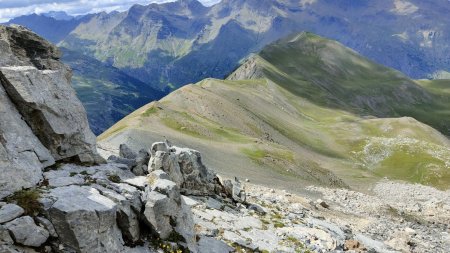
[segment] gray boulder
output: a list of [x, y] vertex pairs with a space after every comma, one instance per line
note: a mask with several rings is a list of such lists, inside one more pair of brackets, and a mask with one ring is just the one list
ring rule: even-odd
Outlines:
[[45, 197], [54, 201], [47, 211], [50, 220], [54, 226], [61, 242], [66, 247], [81, 253], [96, 252], [120, 252], [123, 248], [123, 242], [122, 235], [117, 225], [117, 213], [118, 207], [116, 203], [110, 199], [104, 196], [97, 190], [91, 187], [85, 186], [73, 186], [63, 187], [52, 189]]
[[20, 189], [33, 187], [42, 180], [42, 169], [52, 165], [57, 161], [67, 161], [86, 164], [100, 163], [105, 161], [96, 153], [96, 139], [89, 127], [85, 110], [70, 84], [71, 72], [66, 66], [59, 61], [60, 50], [24, 27], [16, 26], [0, 26], [0, 166], [3, 170], [0, 174], [0, 198], [7, 196]]
[[170, 179], [176, 183], [180, 189], [182, 194], [191, 195], [214, 195], [221, 192], [222, 188], [216, 175], [203, 164], [201, 154], [197, 151], [191, 149], [175, 147], [169, 147], [167, 143], [163, 142], [153, 143], [151, 150], [152, 154], [149, 163], [149, 172], [157, 170], [163, 170], [169, 175]]
[[241, 182], [236, 178], [232, 181], [233, 180], [224, 180], [223, 183], [224, 188], [227, 195], [232, 197], [233, 200], [239, 203], [245, 203], [246, 201], [246, 194], [244, 189], [242, 186]]
[[208, 253], [212, 252], [217, 253], [228, 253], [236, 251], [231, 247], [229, 246], [225, 243], [214, 238], [210, 237], [202, 236], [204, 237], [201, 237], [198, 243], [199, 245], [199, 253]]
[[50, 236], [55, 238], [58, 237], [58, 236], [54, 227], [52, 223], [47, 219], [43, 217], [35, 217], [35, 219], [38, 225], [45, 228], [49, 233]]
[[14, 242], [10, 235], [8, 231], [4, 226], [0, 225], [0, 246], [5, 245], [12, 245]]
[[54, 159], [48, 150], [42, 144], [25, 122], [13, 103], [8, 96], [1, 83], [3, 83], [0, 72], [0, 152], [0, 168], [2, 168], [0, 175], [0, 199], [13, 193], [14, 192], [23, 188], [29, 188], [39, 183], [42, 179], [42, 169], [46, 167], [54, 164]]
[[140, 176], [146, 175], [148, 172], [148, 165], [150, 158], [150, 153], [145, 150], [146, 149], [141, 149], [138, 153], [136, 159], [136, 165], [133, 169], [132, 167], [132, 171], [135, 175]]
[[45, 243], [49, 237], [49, 232], [46, 230], [40, 227], [35, 224], [33, 218], [28, 216], [24, 216], [5, 224], [5, 228], [9, 230], [15, 242], [25, 246], [38, 247]]
[[20, 216], [24, 214], [24, 209], [14, 204], [6, 204], [0, 208], [0, 224], [8, 222], [15, 219]]
[[121, 194], [115, 191], [98, 186], [100, 190], [104, 196], [112, 200], [116, 203], [118, 207], [117, 212], [117, 224], [121, 231], [124, 238], [126, 242], [131, 244], [139, 241], [140, 237], [140, 221], [139, 221], [142, 205], [140, 198], [140, 194], [135, 189], [133, 190], [134, 187], [129, 187], [125, 184], [121, 184], [117, 187], [121, 190]]
[[144, 148], [137, 153], [132, 150], [125, 144], [121, 144], [119, 148], [119, 157], [113, 155], [108, 158], [108, 161], [120, 164], [123, 164], [137, 176], [145, 176], [148, 172], [148, 163], [150, 159], [150, 155]]
[[165, 179], [157, 179], [151, 187], [151, 189], [147, 189], [146, 200], [144, 215], [145, 220], [156, 233], [163, 239], [169, 239], [173, 240], [175, 238], [180, 239], [179, 243], [185, 244], [192, 252], [197, 252], [195, 236], [193, 215], [190, 208], [181, 197], [180, 190], [176, 183]]
[[85, 110], [75, 93], [70, 83], [71, 70], [58, 60], [61, 54], [58, 48], [52, 45], [29, 30], [22, 27], [8, 27], [0, 26], [2, 57], [6, 58], [0, 62], [0, 68], [1, 84], [23, 118], [43, 145], [48, 149], [55, 160], [63, 160], [88, 164], [96, 164], [104, 161], [96, 152], [96, 139], [89, 127]]

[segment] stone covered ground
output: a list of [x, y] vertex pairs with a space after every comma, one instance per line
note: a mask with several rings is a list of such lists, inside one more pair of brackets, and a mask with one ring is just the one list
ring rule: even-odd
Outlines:
[[[304, 196], [251, 184], [250, 180], [224, 180], [202, 165], [200, 154], [194, 150], [170, 147], [163, 143], [155, 143], [150, 154], [143, 151], [135, 153], [122, 144], [119, 156], [110, 156], [108, 164], [88, 167], [68, 164], [53, 168], [44, 173], [44, 180], [38, 190], [23, 193], [29, 199], [34, 191], [37, 195], [38, 206], [14, 196], [0, 203], [0, 252], [124, 252], [128, 253], [175, 252], [389, 252], [447, 252], [450, 247], [450, 194], [430, 187], [387, 181], [380, 182], [370, 195], [344, 189], [332, 189], [317, 187], [310, 187], [304, 190], [311, 193]], [[305, 196], [321, 196], [320, 199]]]

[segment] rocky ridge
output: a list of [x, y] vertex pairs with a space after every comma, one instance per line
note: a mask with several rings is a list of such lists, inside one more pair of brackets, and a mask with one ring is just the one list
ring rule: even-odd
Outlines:
[[3, 169], [0, 175], [0, 197], [4, 197], [23, 187], [30, 187], [42, 181], [42, 170], [58, 162], [67, 161], [83, 164], [97, 164], [104, 161], [97, 153], [95, 137], [91, 131], [88, 124], [85, 110], [75, 94], [70, 84], [71, 72], [65, 65], [58, 61], [60, 53], [57, 48], [23, 27], [8, 27], [0, 26], [0, 131], [0, 164]]
[[166, 142], [154, 143], [143, 163], [148, 165], [148, 172], [138, 176], [132, 172], [142, 158], [125, 145], [121, 145], [118, 156], [110, 157], [108, 164], [90, 167], [68, 164], [44, 173], [45, 183], [39, 188], [41, 208], [38, 213], [30, 214], [17, 204], [17, 199], [0, 204], [0, 231], [7, 230], [12, 237], [0, 240], [0, 249], [7, 252], [206, 252], [445, 252], [450, 245], [449, 227], [450, 207], [450, 191], [444, 192], [430, 187], [400, 183], [386, 180], [377, 184], [371, 195], [344, 189], [309, 187], [302, 196], [282, 190], [272, 189], [237, 180], [224, 180], [205, 167], [198, 151], [171, 146]]

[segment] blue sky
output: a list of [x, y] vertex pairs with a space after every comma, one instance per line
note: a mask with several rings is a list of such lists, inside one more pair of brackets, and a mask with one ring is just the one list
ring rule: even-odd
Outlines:
[[[0, 0], [0, 22], [5, 22], [12, 18], [22, 15], [25, 15], [33, 13], [43, 13], [51, 11], [64, 11], [72, 15], [77, 15], [105, 11], [109, 12], [114, 10], [123, 11], [127, 9], [134, 4], [141, 4], [146, 5], [152, 3], [158, 3], [167, 2], [171, 0], [56, 0]], [[205, 5], [213, 5], [221, 0], [199, 0]]]

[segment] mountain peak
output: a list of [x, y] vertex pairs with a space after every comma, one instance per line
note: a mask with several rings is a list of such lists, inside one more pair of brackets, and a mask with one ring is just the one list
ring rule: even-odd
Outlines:
[[74, 17], [70, 15], [63, 11], [51, 11], [46, 13], [40, 14], [43, 16], [53, 18], [56, 20], [64, 20], [68, 21], [74, 19]]

